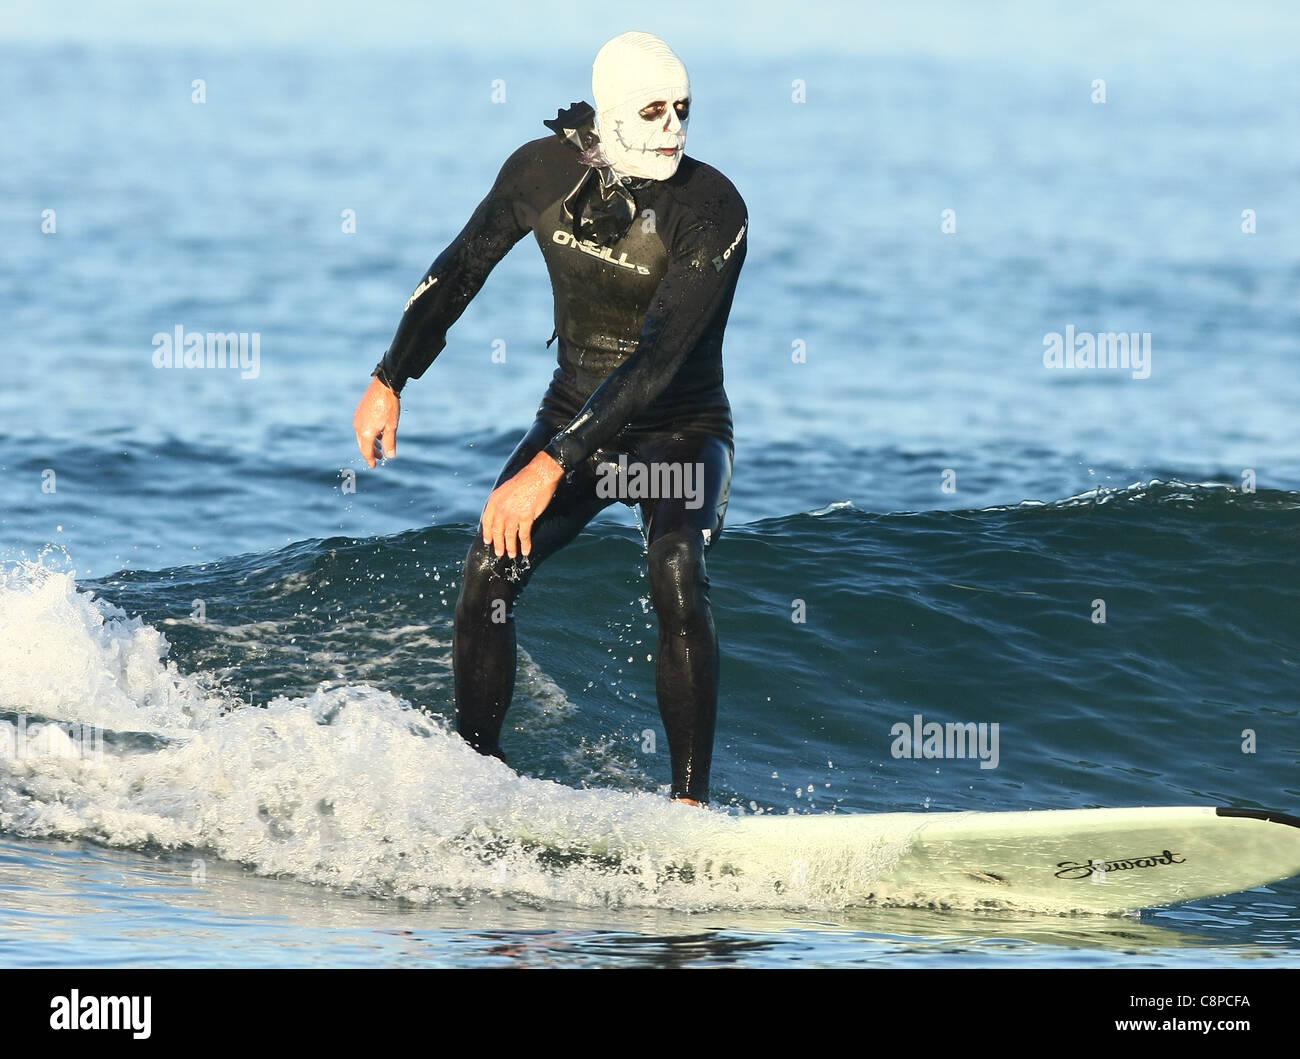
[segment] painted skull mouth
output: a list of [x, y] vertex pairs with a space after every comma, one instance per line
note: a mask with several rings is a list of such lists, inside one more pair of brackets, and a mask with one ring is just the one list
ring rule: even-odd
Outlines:
[[614, 124], [614, 131], [620, 145], [624, 151], [659, 154], [665, 156], [671, 156], [680, 152], [682, 148], [679, 136], [679, 142], [671, 146], [653, 146], [628, 142], [623, 133], [624, 121], [616, 120]]

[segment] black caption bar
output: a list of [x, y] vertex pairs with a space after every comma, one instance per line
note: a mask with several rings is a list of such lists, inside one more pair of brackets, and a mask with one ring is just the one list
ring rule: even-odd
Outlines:
[[[562, 1025], [623, 1031], [640, 1020], [671, 1019], [675, 999], [686, 1006], [710, 1036], [739, 1033], [756, 1018], [798, 1022], [814, 1010], [841, 1023], [879, 1017], [929, 1042], [969, 1043], [973, 1035], [1000, 1043], [1040, 1041], [1045, 1023], [1058, 1039], [1063, 1032], [1110, 1038], [1230, 1038], [1283, 1032], [1291, 1023], [1300, 970], [973, 969], [965, 970], [702, 970], [691, 972], [605, 969], [597, 979], [594, 970], [228, 970], [86, 969], [0, 970], [0, 983], [9, 1016], [5, 1021], [6, 1044], [31, 1043], [131, 1047], [191, 1045], [211, 1034], [268, 1045], [338, 1044], [343, 1040], [388, 1040], [394, 1031], [446, 1032], [454, 1027], [486, 1026], [497, 1043], [508, 1025], [512, 1035], [554, 1040]], [[858, 1014], [845, 1012], [845, 999]]]

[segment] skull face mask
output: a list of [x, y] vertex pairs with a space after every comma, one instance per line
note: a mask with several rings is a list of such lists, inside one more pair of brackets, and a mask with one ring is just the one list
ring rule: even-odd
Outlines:
[[596, 114], [595, 126], [604, 156], [618, 175], [661, 180], [671, 178], [680, 163], [684, 148], [690, 101], [689, 79], [685, 67], [664, 41], [651, 34], [631, 30], [612, 39], [601, 48], [594, 61], [592, 83]]

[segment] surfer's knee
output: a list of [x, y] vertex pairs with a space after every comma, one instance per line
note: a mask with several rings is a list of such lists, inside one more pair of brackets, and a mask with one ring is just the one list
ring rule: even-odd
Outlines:
[[694, 531], [679, 531], [662, 535], [648, 547], [650, 593], [651, 601], [661, 623], [681, 626], [706, 613], [708, 608], [707, 590], [709, 585], [704, 560], [705, 544], [701, 533]]
[[460, 589], [456, 607], [456, 617], [458, 621], [481, 619], [486, 612], [494, 612], [488, 616], [501, 615], [495, 620], [503, 620], [510, 616], [514, 601], [526, 579], [518, 561], [496, 556], [490, 545], [484, 545], [480, 536], [476, 534], [464, 562]]

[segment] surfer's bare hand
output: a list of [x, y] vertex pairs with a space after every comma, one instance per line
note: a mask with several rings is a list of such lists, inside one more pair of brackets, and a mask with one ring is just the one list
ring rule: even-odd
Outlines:
[[511, 478], [493, 490], [484, 509], [480, 523], [484, 545], [491, 544], [497, 557], [507, 553], [513, 560], [518, 552], [526, 556], [531, 552], [531, 529], [533, 523], [547, 507], [564, 473], [563, 468], [545, 452], [539, 452], [532, 461]]
[[376, 467], [376, 441], [382, 446], [382, 457], [395, 458], [395, 438], [400, 412], [400, 399], [392, 389], [375, 377], [361, 398], [355, 410], [353, 424], [359, 449], [368, 466], [372, 468]]

